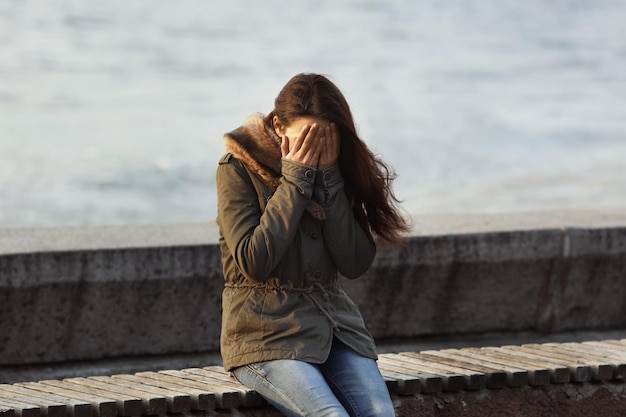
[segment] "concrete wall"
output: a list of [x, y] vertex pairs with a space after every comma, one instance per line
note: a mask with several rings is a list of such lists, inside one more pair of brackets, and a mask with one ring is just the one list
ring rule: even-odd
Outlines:
[[[416, 217], [413, 235], [405, 248], [380, 250], [370, 271], [361, 279], [343, 283], [363, 312], [370, 329], [377, 339], [401, 339], [419, 336], [466, 335], [483, 333], [536, 331], [547, 333], [568, 331], [626, 329], [626, 213], [620, 212], [565, 212], [478, 216], [441, 215]], [[0, 367], [110, 358], [214, 352], [219, 349], [220, 296], [223, 285], [216, 227], [212, 224], [186, 224], [182, 225], [0, 230]]]

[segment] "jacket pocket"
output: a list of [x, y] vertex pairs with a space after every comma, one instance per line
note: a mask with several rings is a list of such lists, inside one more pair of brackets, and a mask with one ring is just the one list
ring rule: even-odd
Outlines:
[[231, 311], [229, 316], [233, 318], [231, 324], [226, 326], [232, 330], [229, 332], [230, 338], [236, 341], [243, 339], [250, 340], [261, 340], [263, 335], [262, 320], [262, 314], [265, 295], [259, 291], [243, 290], [249, 293], [245, 295], [241, 293], [231, 295], [235, 300], [242, 300], [238, 303], [234, 301], [231, 305]]

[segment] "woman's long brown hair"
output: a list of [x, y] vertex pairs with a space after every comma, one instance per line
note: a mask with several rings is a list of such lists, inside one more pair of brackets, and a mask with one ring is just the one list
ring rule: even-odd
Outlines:
[[282, 89], [275, 100], [274, 110], [266, 117], [265, 122], [270, 126], [275, 115], [283, 125], [288, 126], [297, 118], [305, 116], [320, 117], [336, 124], [340, 137], [339, 166], [345, 182], [345, 191], [348, 198], [353, 204], [353, 209], [356, 219], [363, 228], [373, 238], [372, 233], [384, 243], [394, 245], [402, 244], [403, 238], [402, 234], [410, 230], [409, 224], [400, 213], [397, 205], [398, 201], [392, 189], [392, 182], [396, 177], [395, 172], [373, 153], [358, 136], [349, 105], [341, 92], [329, 79], [322, 75], [301, 73], [294, 76]]

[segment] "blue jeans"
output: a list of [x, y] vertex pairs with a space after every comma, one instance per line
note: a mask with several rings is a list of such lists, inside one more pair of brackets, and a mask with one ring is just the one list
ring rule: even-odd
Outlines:
[[236, 368], [233, 372], [236, 378], [243, 384], [255, 390], [277, 409], [287, 416], [342, 417], [393, 417], [395, 413], [386, 385], [374, 360], [361, 356], [334, 338], [330, 355], [324, 364], [317, 365], [295, 360], [277, 360], [252, 364]]

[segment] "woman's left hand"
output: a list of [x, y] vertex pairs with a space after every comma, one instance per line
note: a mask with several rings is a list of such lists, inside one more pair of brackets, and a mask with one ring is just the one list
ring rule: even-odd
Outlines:
[[340, 141], [337, 127], [336, 127], [335, 123], [332, 123], [324, 129], [318, 132], [318, 137], [324, 141], [318, 163], [318, 169], [323, 170], [329, 168], [337, 163], [340, 151]]

